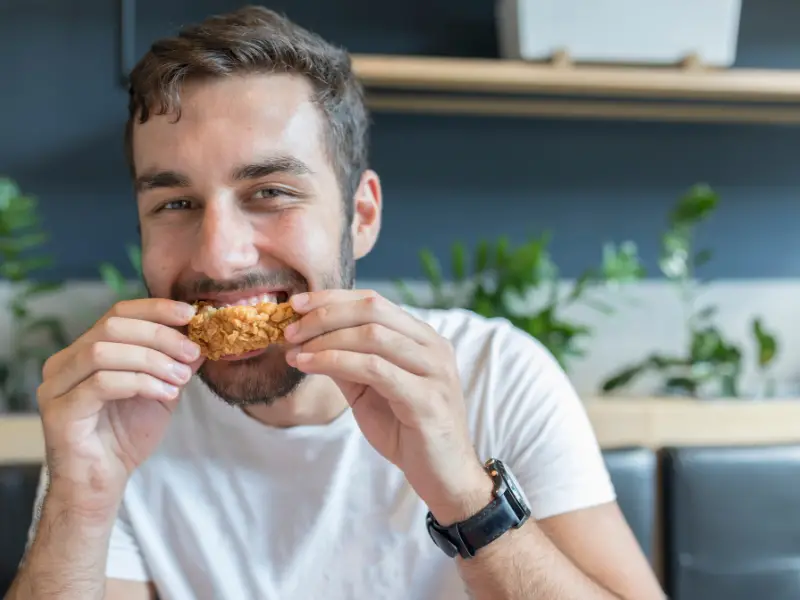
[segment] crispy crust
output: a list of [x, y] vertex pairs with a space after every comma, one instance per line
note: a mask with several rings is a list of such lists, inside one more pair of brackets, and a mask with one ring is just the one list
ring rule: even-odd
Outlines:
[[216, 308], [207, 303], [201, 302], [194, 305], [198, 311], [188, 324], [188, 337], [200, 346], [202, 355], [211, 360], [217, 360], [222, 356], [239, 354], [264, 348], [270, 344], [284, 341], [283, 329], [299, 318], [289, 303], [263, 303], [253, 306], [233, 306]]

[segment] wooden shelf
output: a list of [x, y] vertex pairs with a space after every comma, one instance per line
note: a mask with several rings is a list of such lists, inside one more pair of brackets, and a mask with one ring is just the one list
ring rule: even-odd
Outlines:
[[443, 114], [472, 114], [582, 118], [792, 124], [800, 124], [800, 71], [782, 70], [718, 69], [671, 67], [582, 66], [531, 63], [511, 60], [368, 55], [353, 55], [354, 68], [367, 90], [368, 103], [373, 110]]

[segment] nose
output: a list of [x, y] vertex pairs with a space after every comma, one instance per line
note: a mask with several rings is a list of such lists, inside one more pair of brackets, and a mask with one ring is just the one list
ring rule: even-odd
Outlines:
[[256, 265], [258, 261], [258, 251], [254, 244], [254, 237], [253, 225], [234, 203], [212, 201], [207, 203], [200, 226], [195, 252], [192, 259], [192, 269], [208, 278], [221, 281], [231, 279]]

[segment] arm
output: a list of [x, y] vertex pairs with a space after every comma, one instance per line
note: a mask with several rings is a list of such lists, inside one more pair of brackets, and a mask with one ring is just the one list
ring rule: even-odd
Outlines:
[[[530, 500], [532, 516], [519, 530], [508, 532], [478, 552], [474, 558], [467, 560], [458, 559], [460, 574], [477, 600], [490, 598], [507, 599], [654, 600], [665, 598], [652, 570], [618, 507], [601, 452], [584, 408], [568, 379], [549, 354], [533, 341], [520, 333], [509, 331], [502, 344], [508, 361], [501, 363], [503, 383], [497, 390], [497, 402], [486, 407], [495, 424], [499, 444], [491, 450], [506, 460]], [[470, 506], [445, 516], [454, 522], [469, 517], [488, 503], [486, 495], [492, 484], [485, 482], [471, 486], [477, 491]]]
[[[7, 598], [11, 600], [77, 599], [98, 600], [108, 597], [124, 600], [152, 597], [144, 565], [134, 559], [139, 558], [121, 517], [123, 497], [130, 474], [154, 451], [167, 429], [180, 389], [202, 362], [197, 346], [187, 345], [188, 339], [174, 328], [186, 324], [194, 311], [190, 306], [164, 299], [147, 299], [118, 303], [104, 318], [71, 345], [48, 359], [43, 368], [43, 381], [37, 393], [46, 447], [46, 465], [40, 482], [28, 550]], [[127, 575], [133, 573], [139, 584], [106, 581], [106, 573]], [[109, 561], [109, 549], [115, 547], [116, 560]], [[172, 367], [176, 364], [186, 365], [182, 372]], [[119, 560], [121, 555], [135, 560]]]
[[49, 497], [45, 502], [37, 528], [38, 532], [27, 554], [8, 596], [8, 600], [30, 600], [47, 598], [103, 600], [105, 591], [105, 555], [113, 522], [84, 515]]
[[6, 600], [30, 600], [46, 598], [72, 599], [156, 600], [155, 588], [149, 583], [116, 579], [107, 579], [105, 575], [109, 543], [114, 531], [114, 519], [91, 514], [83, 514], [58, 501], [53, 495], [44, 496], [47, 476], [45, 470], [37, 501], [37, 507], [41, 506], [41, 515], [31, 528], [31, 544]]
[[460, 573], [475, 600], [511, 600], [536, 598], [542, 600], [659, 600], [665, 598], [644, 556], [616, 504], [611, 503], [600, 506], [576, 511], [539, 521], [530, 520], [518, 530], [509, 532], [477, 553], [471, 560], [457, 559]]

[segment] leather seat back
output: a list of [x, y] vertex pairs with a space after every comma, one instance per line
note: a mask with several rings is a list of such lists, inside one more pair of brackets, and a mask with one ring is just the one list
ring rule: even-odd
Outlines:
[[676, 600], [797, 600], [800, 596], [800, 445], [763, 447], [674, 448], [665, 450], [664, 475], [666, 532], [666, 591]]
[[38, 464], [25, 464], [21, 465], [0, 465], [0, 597], [3, 597], [14, 578], [26, 544], [28, 529], [30, 525], [41, 468]]
[[605, 450], [603, 453], [607, 467], [616, 490], [618, 503], [629, 525], [648, 559], [653, 561], [653, 554], [657, 490], [657, 478], [658, 460], [654, 451], [644, 448], [633, 447]]

